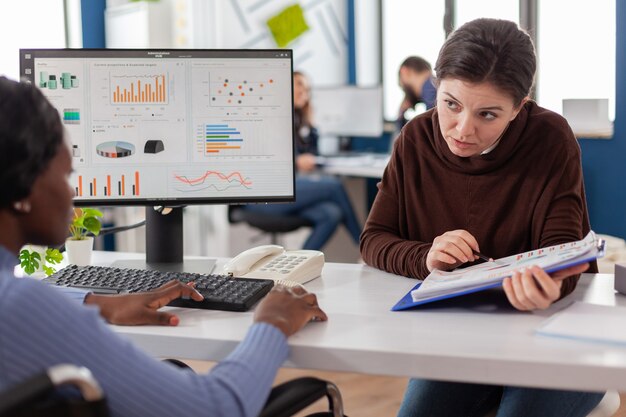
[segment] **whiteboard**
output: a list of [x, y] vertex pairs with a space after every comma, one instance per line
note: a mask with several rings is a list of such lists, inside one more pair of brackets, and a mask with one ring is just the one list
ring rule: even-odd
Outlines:
[[317, 88], [312, 90], [311, 96], [314, 124], [322, 135], [378, 137], [382, 135], [383, 129], [383, 119], [382, 86], [372, 87], [341, 86], [332, 88]]
[[[198, 47], [249, 49], [278, 48], [268, 29], [267, 21], [287, 7], [298, 4], [302, 7], [305, 19], [309, 29], [286, 47], [294, 51], [294, 70], [300, 70], [308, 76], [312, 84], [325, 86], [344, 84], [348, 82], [348, 13], [346, 0], [229, 0], [212, 0], [214, 7], [199, 26], [200, 31], [214, 30], [216, 36], [209, 45], [194, 45]], [[196, 0], [203, 3], [208, 0]]]

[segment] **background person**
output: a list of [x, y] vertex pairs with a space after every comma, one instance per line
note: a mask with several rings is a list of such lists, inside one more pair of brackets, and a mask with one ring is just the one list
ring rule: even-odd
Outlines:
[[[63, 139], [63, 127], [57, 111], [36, 87], [0, 77], [0, 182], [3, 192], [0, 196], [0, 297], [0, 365], [0, 391], [54, 365], [68, 363], [87, 367], [102, 386], [112, 416], [257, 416], [266, 400], [277, 370], [288, 354], [287, 338], [315, 318], [326, 320], [326, 314], [318, 307], [315, 295], [302, 290], [288, 290], [278, 285], [256, 307], [254, 322], [244, 339], [230, 355], [205, 375], [190, 373], [154, 359], [112, 331], [99, 316], [98, 309], [79, 305], [54, 288], [32, 279], [16, 279], [13, 273], [19, 250], [24, 244], [55, 245], [65, 240], [72, 217], [73, 187], [68, 183], [72, 171], [70, 147]], [[121, 314], [127, 324], [145, 321], [145, 308], [131, 309]], [[179, 285], [176, 291], [198, 300], [202, 297], [190, 287]], [[148, 308], [154, 310], [162, 305], [149, 303]], [[170, 316], [166, 321], [169, 325], [178, 323]], [[134, 300], [148, 297], [136, 294]], [[176, 294], [169, 293], [164, 302]], [[120, 298], [108, 297], [109, 302]], [[103, 305], [102, 314], [108, 311]]]
[[303, 249], [321, 250], [332, 236], [339, 225], [343, 223], [356, 245], [360, 244], [359, 239], [362, 229], [348, 196], [341, 181], [335, 177], [315, 175], [303, 175], [315, 171], [319, 135], [312, 121], [312, 110], [310, 102], [310, 83], [304, 74], [300, 72], [294, 72], [294, 118], [296, 167], [298, 172], [295, 185], [296, 199], [295, 203], [281, 204], [247, 205], [245, 210], [281, 215], [294, 215], [306, 218], [314, 224], [311, 233], [304, 242]]
[[436, 88], [432, 72], [432, 68], [429, 62], [418, 56], [408, 56], [402, 63], [398, 72], [398, 79], [399, 85], [405, 94], [399, 109], [396, 124], [396, 130], [399, 132], [409, 120], [406, 115], [407, 111], [415, 108], [418, 103], [424, 103], [427, 109], [434, 107], [436, 103]]
[[[436, 66], [438, 88], [436, 108], [418, 116], [406, 125], [396, 143], [362, 236], [360, 253], [367, 264], [400, 275], [423, 279], [434, 269], [450, 270], [477, 259], [473, 250], [498, 258], [539, 248], [582, 239], [590, 229], [584, 192], [580, 150], [572, 131], [561, 116], [540, 107], [528, 97], [533, 83], [536, 67], [535, 51], [530, 37], [513, 22], [491, 19], [478, 19], [461, 26], [447, 40], [440, 51]], [[432, 381], [411, 379], [398, 416], [436, 416], [482, 415], [498, 405], [498, 417], [525, 416], [586, 416], [601, 400], [603, 393], [594, 393]], [[519, 310], [544, 309], [574, 290], [580, 274], [589, 264], [569, 268], [550, 275], [538, 267], [531, 267], [504, 280], [504, 291], [511, 305]], [[598, 272], [594, 261], [589, 271]]]

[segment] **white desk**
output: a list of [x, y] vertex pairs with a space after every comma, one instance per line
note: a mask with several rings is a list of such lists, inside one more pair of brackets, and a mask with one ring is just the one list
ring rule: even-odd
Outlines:
[[[442, 304], [404, 312], [391, 312], [390, 307], [414, 285], [415, 281], [385, 273], [363, 265], [329, 263], [325, 266], [322, 277], [306, 285], [318, 295], [320, 305], [330, 315], [327, 323], [312, 323], [290, 338], [291, 356], [285, 366], [316, 369], [473, 382], [585, 390], [626, 389], [626, 347], [538, 336], [532, 334], [535, 327], [546, 317], [575, 300], [608, 305], [626, 305], [626, 297], [614, 294], [612, 274], [585, 275], [574, 293], [547, 311], [536, 313], [518, 312], [498, 301], [500, 297], [492, 297], [495, 302], [471, 303], [475, 298], [469, 296], [455, 299], [464, 305]], [[115, 327], [117, 331], [124, 334], [155, 356], [218, 361], [225, 357], [243, 337], [252, 321], [252, 314], [188, 309], [177, 309], [182, 323], [173, 328], [151, 326], [139, 327]], [[114, 257], [98, 254], [99, 259], [106, 262]]]

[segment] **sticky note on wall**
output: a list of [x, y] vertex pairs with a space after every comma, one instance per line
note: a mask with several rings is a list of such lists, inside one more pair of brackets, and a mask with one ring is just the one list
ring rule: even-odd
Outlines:
[[296, 39], [309, 29], [309, 27], [305, 19], [302, 7], [298, 4], [295, 4], [284, 9], [276, 15], [267, 20], [267, 24], [274, 39], [278, 47], [282, 48], [287, 46], [291, 42]]

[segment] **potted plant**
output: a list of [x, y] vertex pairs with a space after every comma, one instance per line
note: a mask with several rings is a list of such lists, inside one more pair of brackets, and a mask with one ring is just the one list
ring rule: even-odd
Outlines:
[[39, 273], [43, 273], [47, 276], [49, 276], [56, 272], [55, 266], [61, 263], [63, 259], [63, 256], [58, 249], [32, 245], [25, 245], [19, 253], [20, 266], [26, 274], [31, 275]]
[[75, 208], [73, 221], [70, 225], [70, 235], [65, 244], [69, 264], [82, 265], [89, 265], [91, 262], [91, 256], [93, 249], [93, 236], [97, 236], [101, 229], [101, 220], [103, 216], [102, 212], [93, 208]]

